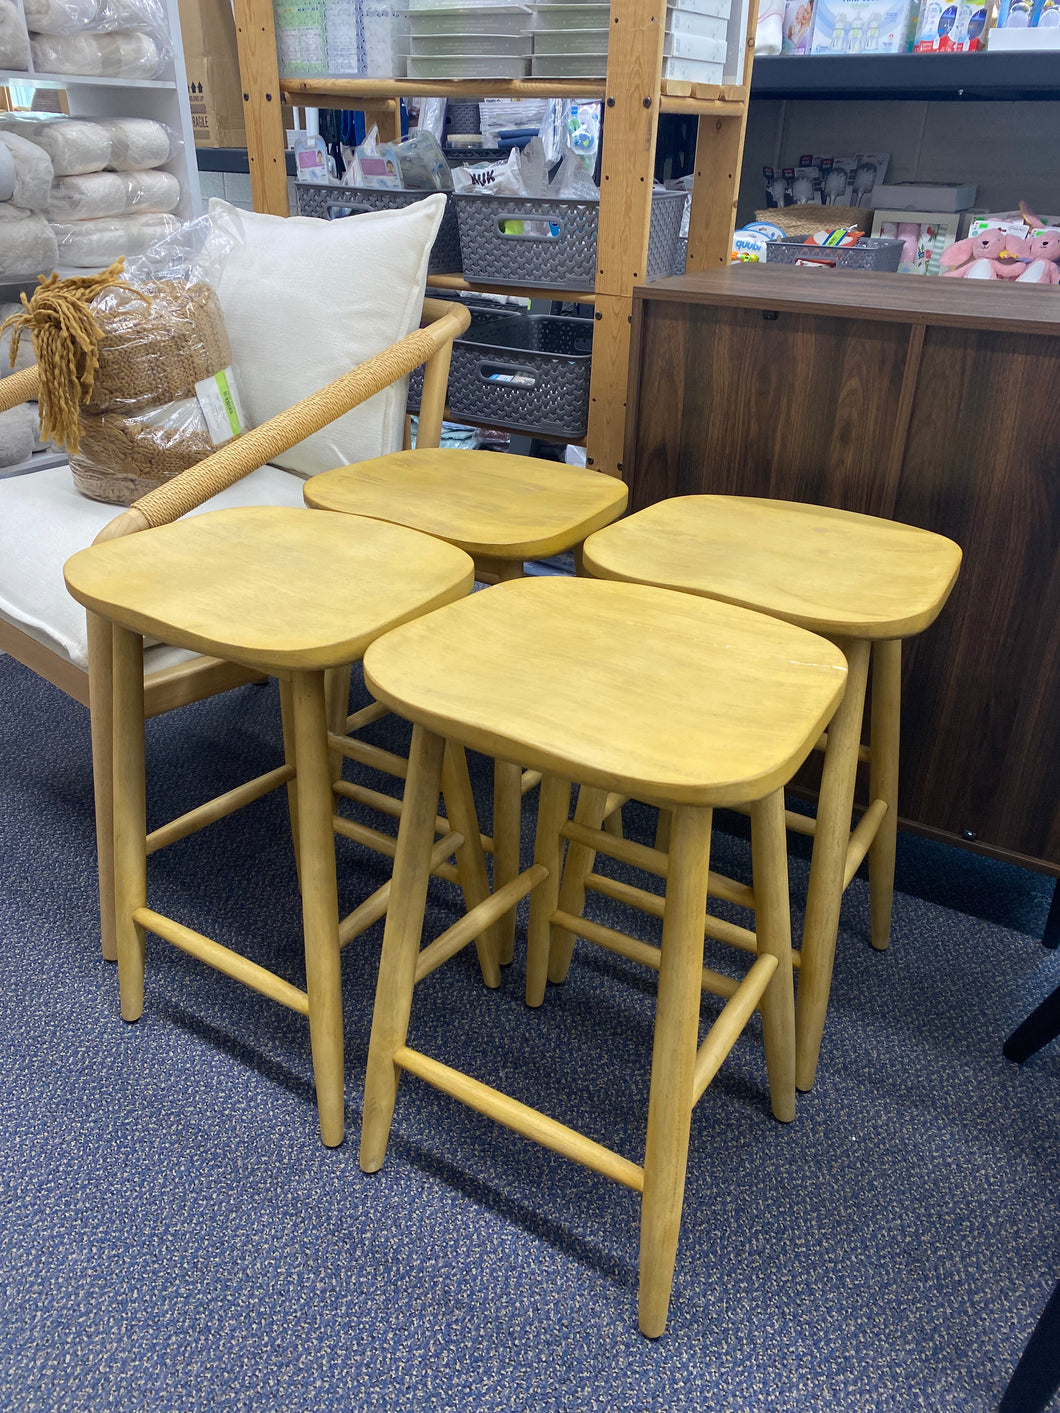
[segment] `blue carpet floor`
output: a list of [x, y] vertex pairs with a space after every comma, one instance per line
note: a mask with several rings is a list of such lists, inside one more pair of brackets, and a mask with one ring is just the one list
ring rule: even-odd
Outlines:
[[[345, 953], [348, 1140], [334, 1152], [318, 1144], [305, 1023], [150, 938], [146, 1013], [135, 1027], [119, 1021], [116, 970], [98, 958], [87, 712], [7, 658], [0, 658], [0, 1073], [0, 1408], [25, 1413], [123, 1409], [164, 1413], [406, 1413], [866, 1410], [971, 1413], [993, 1409], [1058, 1273], [1060, 1044], [1016, 1068], [1001, 1057], [1001, 1040], [1060, 980], [1060, 958], [1039, 945], [1050, 882], [943, 847], [902, 839], [893, 948], [880, 955], [867, 946], [866, 885], [856, 880], [846, 899], [831, 1012], [817, 1085], [788, 1127], [770, 1118], [758, 1032], [752, 1024], [697, 1109], [669, 1332], [654, 1344], [636, 1332], [637, 1203], [634, 1195], [499, 1128], [408, 1077], [401, 1086], [388, 1162], [371, 1178], [356, 1166], [361, 1095], [380, 928]], [[498, 993], [481, 988], [471, 950], [435, 974], [416, 994], [412, 1042], [640, 1159], [643, 1141], [653, 984], [638, 968], [579, 943], [571, 979], [533, 1013], [523, 1005], [519, 955]], [[299, 979], [298, 911], [282, 793], [151, 860], [151, 903]], [[275, 689], [252, 687], [149, 723], [149, 812], [155, 824], [279, 757]], [[383, 876], [381, 863], [342, 842], [339, 869], [346, 907]], [[745, 865], [742, 839], [718, 834], [717, 865], [738, 873]], [[441, 884], [433, 922], [444, 927], [455, 905]], [[805, 863], [792, 863], [793, 904], [804, 897]], [[629, 828], [647, 832], [652, 821], [632, 811]]]

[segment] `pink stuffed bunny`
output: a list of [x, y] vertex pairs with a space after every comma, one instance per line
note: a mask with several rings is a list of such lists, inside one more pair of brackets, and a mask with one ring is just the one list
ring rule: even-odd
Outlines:
[[1022, 272], [1017, 277], [1018, 282], [1026, 282], [1056, 285], [1060, 283], [1060, 270], [1057, 265], [1060, 260], [1060, 230], [1046, 230], [1026, 241], [1027, 248], [1027, 261]]
[[1007, 243], [1008, 237], [1000, 229], [991, 227], [970, 238], [955, 243], [943, 252], [940, 262], [943, 276], [985, 279], [993, 279], [1003, 277], [999, 258]]

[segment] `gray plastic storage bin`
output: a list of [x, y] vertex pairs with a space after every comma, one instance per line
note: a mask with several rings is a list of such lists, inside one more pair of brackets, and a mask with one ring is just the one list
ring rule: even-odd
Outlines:
[[781, 241], [769, 241], [767, 248], [767, 263], [795, 264], [799, 261], [808, 259], [823, 268], [859, 269], [887, 272], [897, 272], [901, 259], [903, 244], [901, 240], [861, 237], [853, 247], [829, 247], [807, 246], [803, 240], [789, 238]]
[[[464, 337], [473, 336], [480, 326], [499, 320], [509, 320], [528, 317], [519, 314], [512, 309], [493, 306], [484, 303], [476, 304], [473, 296], [462, 298], [460, 294], [430, 289], [427, 294], [432, 298], [443, 299], [456, 303], [462, 303], [472, 311], [472, 321]], [[422, 365], [410, 373], [406, 410], [414, 413], [419, 411], [421, 402], [425, 370]]]
[[[383, 190], [301, 183], [295, 183], [299, 215], [332, 219], [369, 211], [401, 209], [434, 194], [427, 191]], [[428, 274], [461, 273], [461, 265], [459, 235], [452, 194], [446, 192], [447, 204], [431, 254], [428, 269]]]
[[[596, 201], [558, 200], [479, 195], [457, 195], [454, 199], [458, 218], [461, 254], [465, 278], [499, 285], [536, 286], [551, 289], [591, 290], [595, 287], [597, 229], [600, 204]], [[659, 190], [653, 193], [647, 269], [640, 278], [649, 281], [671, 274], [686, 193]], [[505, 220], [530, 221], [551, 227], [549, 234], [509, 234], [499, 228]]]
[[449, 404], [453, 418], [515, 430], [576, 439], [583, 437], [587, 429], [593, 320], [563, 316], [529, 315], [478, 324], [454, 342], [449, 385]]

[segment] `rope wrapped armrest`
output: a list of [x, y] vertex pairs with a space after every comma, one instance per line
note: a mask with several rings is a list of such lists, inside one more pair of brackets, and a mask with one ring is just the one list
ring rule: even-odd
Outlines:
[[37, 366], [34, 365], [0, 380], [0, 413], [8, 411], [26, 402], [35, 400], [39, 389], [39, 375]]
[[104, 528], [96, 538], [96, 543], [146, 528], [171, 523], [349, 411], [427, 361], [468, 326], [471, 317], [463, 306], [453, 305], [426, 327], [415, 331], [260, 426], [253, 428], [209, 457], [144, 496]]

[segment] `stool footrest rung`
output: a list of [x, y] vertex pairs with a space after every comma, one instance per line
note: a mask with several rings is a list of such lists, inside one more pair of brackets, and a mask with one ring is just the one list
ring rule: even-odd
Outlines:
[[693, 1076], [693, 1105], [697, 1102], [707, 1088], [746, 1025], [749, 1018], [758, 1005], [765, 990], [777, 967], [777, 959], [769, 954], [758, 957], [725, 1005], [698, 1049]]
[[[389, 906], [392, 880], [388, 879], [355, 909], [339, 922], [339, 946], [344, 948], [385, 914]], [[463, 842], [463, 836], [455, 832], [446, 835], [433, 846], [430, 861], [430, 872], [437, 876], [442, 876], [454, 882], [458, 881], [455, 868], [446, 868], [444, 862]]]
[[[658, 972], [661, 953], [658, 947], [641, 941], [627, 934], [558, 909], [550, 918], [551, 923], [625, 958], [648, 966]], [[701, 971], [701, 989], [726, 998], [734, 995], [740, 983], [736, 980], [705, 967]]]
[[[333, 781], [333, 790], [342, 797], [367, 806], [391, 817], [400, 819], [402, 808], [402, 800], [345, 780]], [[435, 831], [443, 836], [449, 832], [449, 822], [444, 816], [438, 815], [435, 821]], [[480, 833], [480, 842], [485, 852], [492, 851], [492, 840]]]
[[283, 765], [218, 796], [191, 810], [146, 835], [146, 853], [149, 855], [180, 840], [237, 811], [294, 778], [296, 773], [294, 765]]
[[415, 977], [417, 984], [470, 942], [477, 938], [548, 876], [548, 869], [539, 864], [534, 864], [473, 908], [420, 952], [418, 956]]
[[478, 1112], [542, 1145], [638, 1192], [643, 1193], [644, 1175], [642, 1168], [572, 1129], [528, 1106], [407, 1046], [401, 1046], [394, 1055], [394, 1063]]
[[[858, 759], [859, 763], [870, 763], [872, 758], [870, 745], [860, 744], [858, 750]], [[823, 753], [827, 749], [828, 739], [828, 732], [824, 731], [821, 735], [813, 747], [814, 751]]]
[[309, 1013], [308, 998], [305, 992], [229, 948], [146, 907], [134, 909], [133, 919], [136, 923], [229, 977], [307, 1017]]
[[345, 728], [347, 733], [351, 733], [391, 715], [390, 709], [381, 703], [373, 702], [346, 717]]
[[[663, 918], [665, 902], [664, 898], [647, 890], [591, 872], [585, 880], [585, 887], [617, 901], [637, 908], [657, 918]], [[758, 949], [756, 932], [707, 913], [704, 920], [704, 932], [706, 936], [756, 956]], [[800, 960], [799, 951], [792, 949], [793, 966], [798, 967]]]
[[328, 745], [330, 749], [340, 752], [343, 756], [361, 764], [398, 778], [406, 779], [408, 772], [408, 761], [404, 757], [378, 747], [344, 736], [328, 732]]
[[520, 791], [524, 795], [539, 785], [542, 779], [542, 772], [528, 769], [522, 772], [520, 783]]
[[877, 799], [872, 801], [856, 825], [850, 837], [847, 848], [844, 871], [843, 890], [848, 887], [869, 849], [887, 812], [888, 806], [886, 801]]
[[660, 877], [666, 877], [669, 865], [668, 853], [632, 841], [620, 838], [601, 829], [594, 829], [571, 820], [562, 826], [561, 834], [571, 840], [583, 844], [596, 851]]

